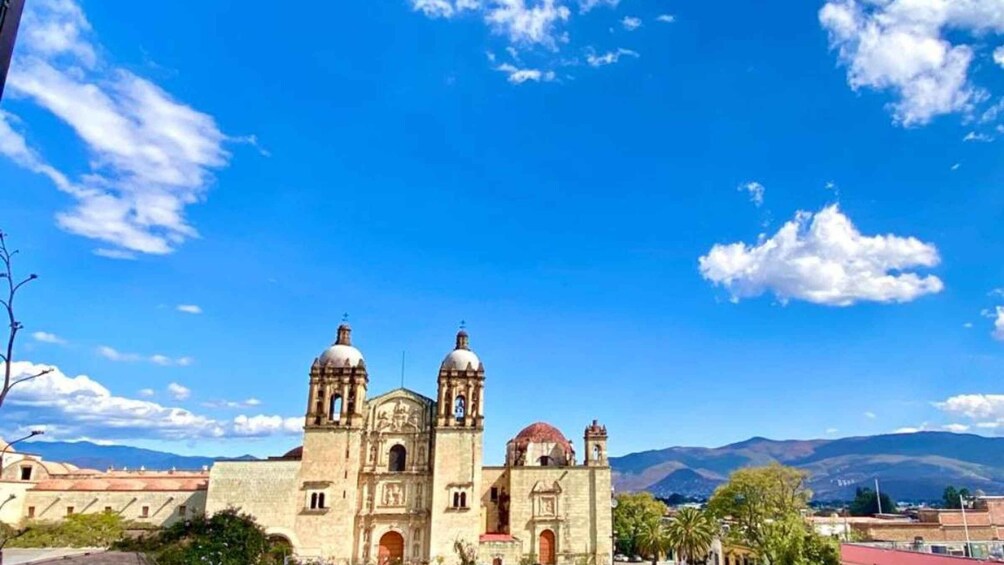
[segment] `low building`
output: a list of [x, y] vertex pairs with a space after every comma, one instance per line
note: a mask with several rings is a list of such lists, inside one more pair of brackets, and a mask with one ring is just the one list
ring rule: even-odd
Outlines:
[[[938, 551], [939, 546], [918, 546], [912, 549], [884, 547], [865, 544], [850, 544], [846, 543], [841, 545], [841, 565], [964, 565], [984, 562], [987, 557], [992, 555], [984, 555], [977, 558], [964, 557], [964, 554], [954, 555]], [[1000, 554], [994, 554], [995, 560], [999, 560]]]
[[28, 520], [56, 521], [73, 514], [109, 511], [119, 514], [123, 519], [155, 527], [167, 526], [178, 520], [202, 514], [205, 509], [209, 475], [208, 471], [182, 471], [110, 470], [103, 472], [92, 469], [81, 469], [71, 464], [47, 461], [37, 456], [26, 454], [11, 455], [9, 448], [5, 466], [0, 473], [0, 522], [19, 523]]

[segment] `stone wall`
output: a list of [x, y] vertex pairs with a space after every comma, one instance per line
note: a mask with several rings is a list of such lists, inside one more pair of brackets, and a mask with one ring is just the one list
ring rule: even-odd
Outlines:
[[0, 523], [13, 524], [20, 523], [24, 515], [25, 511], [26, 494], [28, 490], [34, 486], [34, 483], [28, 482], [4, 480], [0, 482]]
[[610, 560], [612, 540], [611, 476], [609, 467], [515, 467], [508, 470], [510, 499], [510, 534], [523, 540], [523, 553], [538, 556], [538, 541], [542, 532], [549, 529], [554, 532], [556, 540], [556, 557], [558, 563], [573, 563], [584, 560], [598, 564], [606, 563]]
[[296, 513], [301, 507], [304, 495], [299, 490], [299, 477], [300, 461], [223, 461], [215, 463], [211, 469], [206, 507], [206, 512], [210, 515], [230, 507], [235, 507], [254, 516], [257, 522], [269, 533], [286, 537], [296, 547], [299, 543], [294, 529]]
[[206, 490], [189, 491], [152, 490], [130, 491], [43, 490], [35, 489], [26, 491], [23, 512], [24, 518], [51, 521], [60, 520], [71, 514], [82, 513], [99, 513], [107, 510], [117, 513], [125, 519], [161, 527], [167, 526], [179, 520], [203, 513], [206, 505]]
[[[430, 512], [430, 539], [429, 552], [430, 562], [436, 562], [441, 556], [447, 565], [458, 564], [459, 560], [454, 550], [454, 541], [460, 540], [477, 546], [479, 542], [481, 515], [480, 506], [482, 449], [482, 434], [480, 430], [469, 428], [439, 428], [435, 433], [433, 477]], [[453, 508], [453, 494], [463, 492], [467, 503], [467, 508]]]

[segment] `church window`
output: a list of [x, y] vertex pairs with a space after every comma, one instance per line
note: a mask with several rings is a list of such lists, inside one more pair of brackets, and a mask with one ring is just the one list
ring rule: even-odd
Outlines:
[[458, 423], [462, 423], [464, 421], [466, 414], [466, 403], [465, 399], [463, 395], [457, 395], [454, 405], [454, 415]]
[[142, 506], [141, 511], [140, 517], [143, 518], [148, 518], [150, 509], [149, 506]]
[[539, 466], [545, 467], [550, 466], [554, 466], [554, 460], [550, 456], [544, 455], [538, 459]]
[[455, 508], [459, 508], [460, 506], [460, 493], [458, 492], [454, 492], [453, 499], [453, 507]]
[[325, 494], [322, 492], [313, 492], [310, 496], [310, 501], [309, 508], [312, 510], [317, 510], [325, 508]]
[[69, 516], [74, 514], [74, 507], [72, 506], [68, 506], [66, 509], [66, 515]]
[[593, 449], [593, 456], [594, 460], [596, 460], [600, 459], [600, 457], [601, 451], [599, 446], [594, 444]]
[[331, 397], [330, 404], [329, 418], [333, 421], [339, 421], [342, 409], [342, 399], [340, 395], [336, 394]]
[[21, 473], [20, 475], [22, 481], [27, 481], [31, 480], [32, 468], [31, 466], [24, 466], [20, 468]]
[[498, 488], [496, 487], [491, 487], [490, 492], [490, 501], [494, 503], [498, 502]]
[[388, 468], [390, 472], [401, 472], [405, 471], [406, 465], [406, 450], [404, 446], [400, 445], [395, 445], [389, 449], [389, 463]]
[[467, 508], [467, 501], [466, 492], [461, 492], [460, 495], [460, 508]]

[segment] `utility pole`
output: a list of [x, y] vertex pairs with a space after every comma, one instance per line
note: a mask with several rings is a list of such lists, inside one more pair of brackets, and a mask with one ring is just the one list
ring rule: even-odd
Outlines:
[[24, 6], [24, 0], [0, 0], [0, 99], [2, 99], [3, 92], [15, 43], [17, 32]]
[[972, 551], [965, 509], [965, 501], [961, 495], [959, 496], [960, 502], [960, 507], [962, 514], [964, 529], [966, 541], [966, 557], [972, 557]]
[[877, 478], [875, 480], [875, 488], [876, 498], [878, 509], [878, 514], [881, 515], [882, 511], [881, 500], [879, 488], [879, 482]]

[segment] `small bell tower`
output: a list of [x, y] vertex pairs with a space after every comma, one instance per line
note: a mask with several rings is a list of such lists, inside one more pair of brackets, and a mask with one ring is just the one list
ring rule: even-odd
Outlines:
[[605, 426], [600, 425], [597, 420], [593, 420], [591, 424], [585, 428], [584, 436], [585, 456], [585, 466], [604, 467], [608, 467], [607, 450], [607, 440], [608, 436]]

